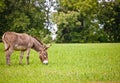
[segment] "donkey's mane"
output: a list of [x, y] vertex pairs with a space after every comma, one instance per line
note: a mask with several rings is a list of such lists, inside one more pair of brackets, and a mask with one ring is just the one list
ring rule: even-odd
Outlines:
[[32, 37], [35, 38], [42, 46], [43, 44], [43, 42], [38, 38], [36, 37]]

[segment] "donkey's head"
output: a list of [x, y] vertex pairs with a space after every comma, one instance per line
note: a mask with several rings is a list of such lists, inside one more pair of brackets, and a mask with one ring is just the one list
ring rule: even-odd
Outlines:
[[48, 56], [47, 49], [51, 46], [49, 45], [43, 45], [43, 48], [40, 53], [40, 59], [43, 64], [48, 64]]

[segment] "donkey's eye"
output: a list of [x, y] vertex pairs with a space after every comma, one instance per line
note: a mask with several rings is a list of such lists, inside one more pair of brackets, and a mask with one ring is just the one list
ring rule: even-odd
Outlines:
[[43, 56], [46, 58], [46, 55]]
[[44, 58], [47, 58], [47, 53], [44, 53]]

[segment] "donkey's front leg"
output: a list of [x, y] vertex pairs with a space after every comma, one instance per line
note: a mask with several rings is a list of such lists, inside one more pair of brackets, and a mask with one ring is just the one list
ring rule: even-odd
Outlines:
[[22, 64], [23, 54], [24, 56], [24, 51], [21, 51], [20, 58], [19, 64]]
[[27, 60], [26, 64], [29, 64], [29, 59], [30, 49], [31, 48], [27, 49], [27, 54], [26, 58]]

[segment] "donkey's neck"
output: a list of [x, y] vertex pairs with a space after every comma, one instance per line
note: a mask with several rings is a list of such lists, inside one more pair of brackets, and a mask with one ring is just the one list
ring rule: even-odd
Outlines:
[[38, 52], [42, 50], [43, 46], [42, 43], [37, 40], [38, 39], [33, 38], [33, 49]]

